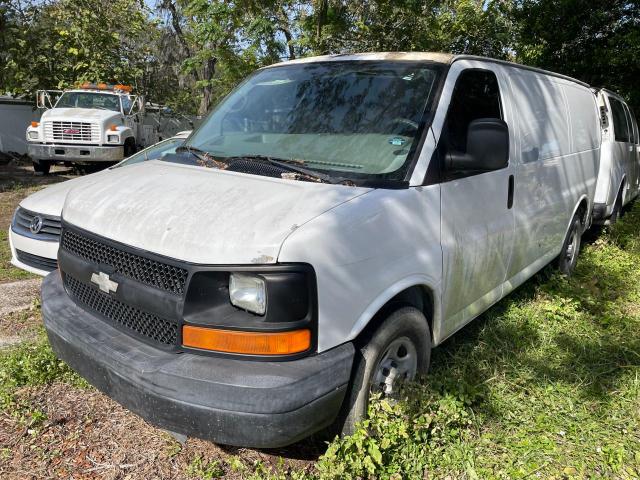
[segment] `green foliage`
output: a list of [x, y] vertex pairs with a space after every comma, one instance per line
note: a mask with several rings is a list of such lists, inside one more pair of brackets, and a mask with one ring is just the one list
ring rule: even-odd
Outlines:
[[200, 456], [196, 456], [190, 463], [187, 468], [187, 475], [194, 478], [205, 480], [211, 480], [220, 478], [224, 475], [224, 471], [220, 465], [220, 461], [206, 461]]
[[153, 24], [145, 11], [136, 0], [102, 0], [98, 1], [76, 0], [60, 0], [52, 3], [28, 2], [23, 9], [3, 9], [6, 26], [6, 34], [2, 36], [5, 48], [2, 54], [7, 60], [0, 65], [0, 90], [18, 93], [32, 92], [39, 88], [65, 88], [81, 81], [100, 81], [134, 83], [142, 76], [145, 59], [149, 53], [149, 45], [141, 41]]
[[50, 347], [43, 332], [41, 332], [38, 341], [34, 343], [23, 343], [9, 349], [0, 351], [0, 389], [4, 391], [11, 391], [18, 387], [40, 385], [47, 384], [57, 380], [78, 382], [78, 376], [63, 362], [57, 359]]

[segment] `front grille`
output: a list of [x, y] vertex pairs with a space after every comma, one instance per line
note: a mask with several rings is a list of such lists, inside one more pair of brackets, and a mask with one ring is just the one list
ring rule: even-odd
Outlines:
[[94, 143], [100, 143], [100, 128], [97, 123], [79, 122], [55, 121], [48, 121], [44, 123], [44, 131], [45, 141], [50, 142], [71, 142]]
[[177, 295], [184, 294], [188, 273], [185, 269], [127, 252], [79, 233], [65, 229], [62, 236], [61, 248], [92, 263], [111, 266], [118, 273], [140, 282]]
[[104, 293], [82, 282], [67, 274], [64, 277], [65, 286], [69, 294], [76, 302], [100, 315], [107, 320], [115, 324], [161, 344], [173, 346], [178, 344], [178, 325], [155, 315], [125, 304]]
[[[13, 229], [16, 233], [41, 240], [59, 241], [61, 233], [61, 221], [60, 217], [45, 215], [30, 211], [23, 208], [19, 207], [14, 217], [13, 225]], [[35, 217], [40, 217], [42, 220], [42, 226], [36, 234], [31, 231], [31, 226]]]
[[57, 269], [58, 267], [56, 259], [52, 259], [28, 253], [20, 250], [16, 250], [16, 256], [18, 260], [22, 263], [31, 267], [35, 268], [49, 272]]

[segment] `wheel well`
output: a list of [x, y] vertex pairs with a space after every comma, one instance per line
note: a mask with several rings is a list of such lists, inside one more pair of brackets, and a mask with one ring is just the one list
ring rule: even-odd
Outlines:
[[434, 308], [433, 295], [430, 289], [422, 285], [415, 285], [400, 292], [386, 302], [374, 316], [360, 333], [357, 338], [367, 337], [377, 329], [392, 312], [402, 307], [409, 306], [415, 307], [423, 313], [427, 321], [433, 342], [433, 312]]
[[624, 189], [626, 185], [626, 176], [623, 176], [616, 196], [616, 201], [620, 198], [622, 203], [622, 201], [624, 201], [623, 195], [624, 193]]
[[582, 225], [587, 227], [588, 223], [588, 204], [587, 200], [583, 198], [580, 202], [580, 203], [576, 211], [576, 214], [580, 216]]

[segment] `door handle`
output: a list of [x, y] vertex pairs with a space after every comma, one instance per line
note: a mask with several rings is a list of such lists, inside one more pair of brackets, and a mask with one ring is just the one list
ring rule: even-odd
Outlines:
[[508, 179], [508, 195], [507, 208], [510, 209], [513, 207], [514, 195], [514, 175], [510, 175]]

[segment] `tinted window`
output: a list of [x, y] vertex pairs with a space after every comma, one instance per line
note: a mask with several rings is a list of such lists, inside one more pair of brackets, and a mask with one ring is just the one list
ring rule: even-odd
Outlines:
[[630, 112], [630, 110], [626, 104], [624, 104], [624, 107], [627, 120], [627, 123], [629, 127], [630, 141], [632, 143], [637, 143], [637, 134], [635, 126], [635, 122], [632, 120], [632, 116]]
[[627, 124], [627, 120], [622, 102], [609, 96], [609, 101], [611, 106], [612, 112], [615, 140], [621, 142], [629, 142], [630, 137]]
[[450, 103], [446, 127], [448, 148], [460, 152], [466, 152], [468, 126], [473, 120], [484, 118], [502, 119], [502, 115], [499, 88], [496, 76], [493, 72], [482, 70], [466, 70], [461, 73], [457, 81]]
[[631, 116], [634, 129], [634, 134], [635, 142], [636, 144], [640, 144], [640, 134], [637, 121], [635, 116], [632, 110], [630, 108], [629, 111]]

